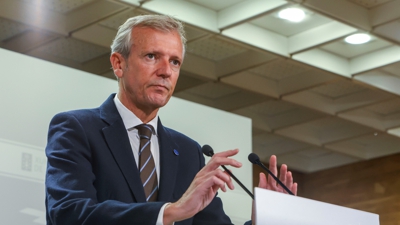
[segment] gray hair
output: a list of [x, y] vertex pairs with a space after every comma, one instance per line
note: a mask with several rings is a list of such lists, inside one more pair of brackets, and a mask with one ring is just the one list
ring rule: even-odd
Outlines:
[[182, 23], [170, 16], [166, 15], [143, 15], [130, 18], [123, 24], [119, 28], [116, 36], [113, 41], [111, 45], [111, 54], [116, 52], [121, 54], [125, 58], [129, 58], [131, 48], [133, 41], [131, 38], [131, 32], [134, 27], [148, 27], [156, 29], [161, 31], [170, 32], [175, 31], [179, 33], [181, 39], [183, 50], [183, 56], [185, 53], [186, 41], [184, 28]]

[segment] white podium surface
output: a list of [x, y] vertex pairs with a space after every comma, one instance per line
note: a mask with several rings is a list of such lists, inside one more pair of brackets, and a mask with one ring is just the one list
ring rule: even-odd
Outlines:
[[304, 198], [276, 192], [258, 188], [255, 188], [256, 221], [256, 225], [379, 225], [379, 215], [371, 213], [353, 209], [335, 205], [317, 201]]

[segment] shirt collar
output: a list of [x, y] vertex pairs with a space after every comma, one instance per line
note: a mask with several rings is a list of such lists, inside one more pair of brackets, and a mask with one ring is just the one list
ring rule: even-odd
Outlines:
[[[124, 125], [127, 130], [131, 130], [131, 128], [144, 123], [135, 115], [135, 114], [123, 105], [117, 96], [116, 94], [114, 98], [115, 99], [113, 99], [117, 109], [123, 121]], [[158, 112], [157, 115], [150, 121], [146, 124], [149, 124], [153, 126], [155, 134], [157, 135], [158, 116]]]

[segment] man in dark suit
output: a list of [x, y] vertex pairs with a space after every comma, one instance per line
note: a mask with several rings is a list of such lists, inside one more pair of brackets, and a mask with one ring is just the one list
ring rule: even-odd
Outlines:
[[[120, 28], [112, 45], [111, 64], [118, 80], [119, 90], [116, 95], [111, 95], [99, 108], [71, 111], [58, 114], [53, 118], [50, 124], [46, 154], [48, 158], [48, 164], [46, 176], [46, 206], [47, 224], [127, 224], [203, 224], [232, 224], [224, 212], [221, 201], [216, 195], [218, 190], [226, 191], [226, 186], [233, 190], [233, 184], [228, 174], [219, 169], [220, 165], [240, 167], [241, 163], [229, 157], [238, 154], [238, 149], [218, 153], [205, 165], [199, 144], [185, 135], [163, 126], [158, 116], [158, 110], [168, 102], [176, 85], [185, 50], [185, 40], [182, 24], [170, 17], [149, 15], [131, 18]], [[287, 171], [286, 166], [282, 166], [280, 177], [294, 193], [297, 189], [297, 184], [293, 183], [291, 173]], [[282, 191], [272, 180], [260, 174], [260, 187]], [[272, 170], [276, 173], [276, 158], [272, 157], [270, 162]]]

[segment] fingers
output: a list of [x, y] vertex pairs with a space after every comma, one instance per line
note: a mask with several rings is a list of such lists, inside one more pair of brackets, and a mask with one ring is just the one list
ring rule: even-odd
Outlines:
[[265, 174], [264, 173], [260, 173], [259, 176], [259, 182], [258, 187], [267, 189], [267, 184], [268, 186], [267, 182], [267, 179]]
[[205, 170], [212, 171], [218, 168], [219, 166], [224, 165], [229, 165], [234, 167], [239, 168], [242, 166], [242, 163], [234, 159], [230, 158], [227, 158], [235, 155], [240, 151], [237, 149], [233, 149], [235, 150], [230, 150], [222, 152], [216, 153], [207, 164], [205, 168]]
[[227, 191], [226, 188], [227, 185], [229, 189], [233, 190], [234, 186], [232, 180], [230, 176], [226, 171], [222, 171], [221, 169], [217, 169], [215, 170], [210, 172], [200, 171], [197, 175], [195, 179], [197, 187], [198, 186], [203, 185], [207, 187], [212, 187], [216, 192], [219, 188], [220, 189], [225, 192]]
[[276, 177], [277, 175], [277, 159], [275, 155], [273, 155], [270, 157], [269, 164], [269, 169]]
[[221, 152], [215, 153], [214, 156], [223, 157], [228, 157], [236, 155], [239, 151], [238, 149], [232, 149], [234, 150], [229, 150]]
[[195, 185], [204, 185], [209, 187], [216, 191], [220, 189], [225, 192], [227, 187], [234, 190], [234, 186], [230, 175], [226, 172], [221, 170], [220, 167], [222, 165], [229, 165], [235, 167], [241, 167], [242, 165], [241, 163], [233, 159], [227, 157], [233, 156], [237, 154], [239, 150], [235, 148], [234, 150], [230, 150], [222, 152], [216, 153], [202, 170], [197, 174], [195, 179], [197, 184]]
[[223, 171], [224, 177], [224, 178], [228, 178], [224, 180], [225, 184], [227, 185], [229, 189], [233, 190], [234, 188], [234, 187], [231, 176], [225, 171]]
[[288, 175], [287, 166], [284, 164], [283, 164], [280, 169], [280, 174], [279, 178], [282, 183], [286, 185], [288, 180], [287, 181], [288, 176], [286, 175]]
[[174, 212], [178, 212], [172, 219], [166, 221], [177, 221], [192, 217], [207, 206], [214, 198], [218, 190], [227, 191], [227, 187], [230, 189], [234, 189], [233, 181], [228, 173], [220, 168], [221, 165], [229, 165], [235, 167], [241, 167], [241, 163], [228, 157], [235, 156], [238, 152], [238, 149], [216, 153], [207, 164], [196, 175], [189, 187], [178, 201], [171, 204], [172, 206], [168, 208], [167, 213], [171, 211]]
[[298, 185], [297, 183], [293, 183], [292, 188], [291, 190], [294, 195], [297, 195]]
[[[277, 176], [277, 159], [275, 155], [273, 155], [270, 157], [269, 164], [269, 169], [273, 175]], [[271, 175], [268, 175], [268, 185], [273, 188], [277, 186], [277, 183]]]
[[199, 177], [203, 177], [212, 179], [211, 183], [207, 184], [212, 186], [215, 192], [220, 189], [226, 193], [226, 186], [233, 191], [234, 187], [232, 180], [230, 176], [227, 172], [223, 171], [219, 168], [222, 165], [228, 165], [239, 168], [243, 165], [236, 160], [228, 157], [230, 157], [235, 155], [239, 152], [239, 149], [229, 150], [221, 152], [215, 154], [207, 164], [198, 174]]
[[[292, 173], [288, 170], [287, 165], [283, 164], [280, 169], [279, 176], [279, 180], [295, 195], [297, 195], [298, 184], [294, 183]], [[270, 175], [268, 175], [268, 179], [266, 180], [266, 184], [260, 182], [265, 182], [261, 180], [261, 174], [260, 176], [260, 180], [259, 187], [262, 187], [267, 189], [286, 193], [286, 192], [283, 187], [276, 182], [274, 178]], [[277, 170], [278, 172], [277, 163], [277, 159], [275, 155], [270, 156], [269, 165], [269, 170], [276, 176], [278, 175]]]
[[215, 192], [219, 190], [217, 189], [221, 189], [224, 192], [226, 192], [226, 187], [225, 183], [226, 184], [220, 177], [215, 176], [210, 179], [212, 179], [212, 183], [214, 184], [210, 185], [213, 187], [214, 191]]
[[234, 188], [232, 181], [229, 175], [224, 171], [220, 169], [215, 170], [210, 172], [206, 172], [202, 170], [197, 174], [192, 182], [189, 187], [178, 201], [171, 204], [174, 206], [170, 209], [178, 213], [173, 213], [172, 219], [166, 221], [179, 221], [188, 218], [193, 217], [197, 213], [206, 207], [214, 198], [216, 194], [219, 189], [225, 192], [227, 185], [230, 189]]
[[226, 184], [229, 180], [222, 171], [218, 170], [217, 169], [217, 174], [216, 174], [212, 177], [211, 177], [213, 184], [212, 186], [215, 188], [216, 188], [216, 186], [224, 192], [226, 192]]

